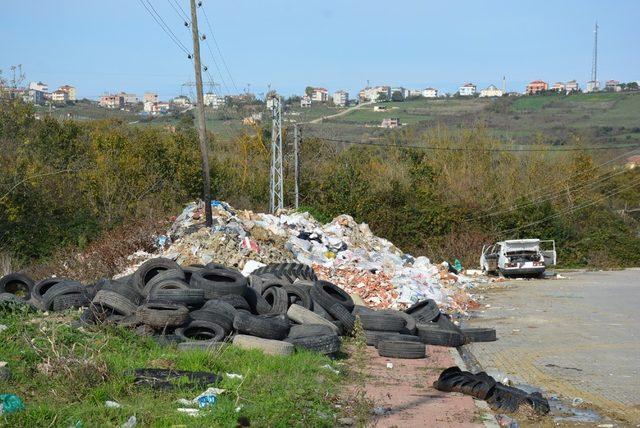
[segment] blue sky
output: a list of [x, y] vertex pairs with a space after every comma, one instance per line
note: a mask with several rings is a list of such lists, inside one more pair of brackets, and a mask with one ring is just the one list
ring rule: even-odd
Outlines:
[[[550, 82], [577, 79], [584, 85], [590, 74], [594, 20], [599, 21], [599, 79], [640, 80], [640, 0], [493, 1], [355, 0], [203, 0], [203, 6], [213, 25], [214, 34], [231, 74], [227, 74], [211, 36], [209, 40], [227, 85], [219, 88], [222, 92], [235, 92], [234, 85], [241, 91], [250, 83], [252, 92], [263, 92], [269, 84], [283, 94], [301, 93], [307, 85], [327, 87], [331, 92], [339, 89], [358, 90], [368, 82], [415, 88], [434, 87], [453, 93], [462, 82], [471, 81], [482, 87], [492, 83], [498, 85], [505, 74], [508, 89], [522, 91], [526, 82], [539, 78]], [[193, 79], [193, 65], [154, 21], [138, 0], [0, 0], [0, 66], [5, 78], [10, 77], [9, 66], [22, 63], [28, 80], [43, 80], [53, 87], [63, 84], [76, 85], [80, 96], [95, 98], [105, 91], [158, 92], [164, 99], [181, 93], [181, 83]], [[185, 28], [168, 0], [150, 0], [181, 41], [191, 50], [190, 30]], [[207, 47], [202, 45], [203, 60], [215, 80], [221, 80]], [[200, 31], [208, 35], [210, 31], [200, 12]], [[176, 0], [187, 10], [189, 0]]]

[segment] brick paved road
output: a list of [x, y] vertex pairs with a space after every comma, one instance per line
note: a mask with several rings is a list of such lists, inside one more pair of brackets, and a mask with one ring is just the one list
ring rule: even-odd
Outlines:
[[551, 280], [511, 281], [503, 288], [491, 289], [483, 293], [487, 299], [482, 303], [491, 305], [475, 313], [478, 317], [466, 323], [471, 326], [495, 327], [499, 338], [498, 342], [468, 345], [470, 350], [483, 368], [490, 372], [504, 373], [513, 379], [518, 379], [564, 397], [579, 397], [602, 413], [630, 423], [640, 423], [640, 269], [630, 269], [624, 271], [567, 273], [567, 279]]

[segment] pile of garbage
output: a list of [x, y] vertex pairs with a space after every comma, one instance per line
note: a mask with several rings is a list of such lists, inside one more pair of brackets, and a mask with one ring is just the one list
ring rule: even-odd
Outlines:
[[213, 227], [204, 227], [203, 203], [190, 203], [175, 220], [167, 234], [157, 238], [159, 250], [156, 254], [137, 253], [132, 256], [133, 265], [125, 274], [132, 272], [140, 262], [151, 257], [160, 256], [176, 260], [180, 264], [206, 264], [212, 262], [236, 268], [246, 275], [258, 268], [270, 263], [296, 262], [312, 266], [319, 278], [336, 284], [351, 294], [357, 294], [367, 306], [379, 308], [404, 308], [420, 300], [431, 299], [450, 311], [464, 312], [475, 303], [467, 290], [474, 287], [478, 279], [463, 275], [447, 263], [433, 264], [426, 256], [414, 257], [403, 252], [386, 239], [375, 236], [366, 223], [357, 224], [349, 215], [340, 215], [324, 226], [307, 213], [282, 211], [274, 215], [234, 209], [225, 202], [213, 201]]

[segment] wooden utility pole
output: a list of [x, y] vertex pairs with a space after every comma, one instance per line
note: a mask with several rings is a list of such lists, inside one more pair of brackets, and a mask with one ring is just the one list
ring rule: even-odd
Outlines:
[[190, 0], [191, 12], [191, 21], [194, 55], [194, 63], [196, 84], [198, 128], [199, 142], [202, 160], [203, 192], [203, 196], [205, 208], [205, 214], [206, 224], [209, 228], [212, 224], [212, 216], [210, 186], [210, 176], [207, 144], [206, 137], [205, 114], [204, 108], [203, 87], [201, 70], [200, 51], [199, 34], [197, 21], [196, 0]]

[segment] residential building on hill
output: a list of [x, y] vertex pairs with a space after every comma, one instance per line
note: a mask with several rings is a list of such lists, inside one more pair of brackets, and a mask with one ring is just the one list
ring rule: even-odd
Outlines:
[[147, 92], [143, 94], [143, 103], [152, 102], [150, 103], [155, 103], [159, 101], [159, 98], [157, 93]]
[[438, 90], [430, 87], [428, 88], [423, 89], [421, 93], [423, 97], [428, 98], [437, 98], [438, 96]]
[[48, 85], [45, 83], [39, 81], [37, 82], [30, 82], [28, 89], [31, 89], [43, 92], [48, 92], [49, 90]]
[[117, 94], [106, 94], [101, 96], [99, 102], [99, 106], [111, 109], [120, 109], [124, 107], [124, 99], [121, 95]]
[[545, 82], [541, 80], [535, 80], [531, 82], [526, 86], [526, 90], [525, 92], [530, 95], [531, 95], [535, 94], [539, 92], [546, 91], [548, 88], [548, 84]]
[[174, 105], [178, 107], [183, 108], [191, 106], [191, 101], [187, 96], [181, 95], [180, 96], [174, 97], [171, 102]]
[[315, 102], [326, 102], [328, 99], [328, 90], [324, 88], [313, 88], [313, 90], [311, 96], [311, 100]]
[[615, 80], [608, 80], [605, 84], [605, 90], [608, 91], [615, 92], [619, 92], [623, 89], [622, 88], [619, 81]]
[[349, 103], [349, 95], [348, 91], [340, 90], [333, 93], [332, 99], [335, 106], [344, 107]]
[[586, 91], [584, 91], [588, 93], [595, 92], [599, 91], [599, 81], [589, 81], [587, 82]]
[[556, 82], [551, 88], [551, 90], [558, 92], [565, 92], [566, 88], [566, 85], [562, 82]]
[[62, 85], [58, 90], [58, 91], [62, 91], [66, 93], [67, 95], [67, 100], [70, 101], [76, 101], [77, 99], [76, 92], [76, 88], [72, 86], [68, 85]]
[[503, 91], [494, 85], [489, 85], [488, 87], [480, 91], [479, 97], [500, 97], [503, 95]]
[[52, 92], [50, 98], [52, 102], [59, 103], [63, 103], [69, 100], [68, 93], [65, 91], [59, 90], [55, 90], [57, 91]]
[[22, 97], [24, 102], [33, 104], [37, 104], [39, 105], [44, 104], [45, 100], [44, 92], [39, 90], [33, 89], [26, 89], [23, 93]]
[[467, 83], [460, 87], [459, 88], [459, 95], [462, 96], [474, 96], [476, 93], [476, 85], [475, 85], [471, 83]]
[[217, 94], [209, 92], [210, 93], [205, 93], [203, 97], [204, 105], [207, 106], [211, 107], [214, 109], [218, 109], [226, 104], [226, 102], [225, 98], [217, 95]]
[[306, 108], [311, 107], [312, 103], [311, 98], [306, 94], [304, 95], [303, 95], [300, 101], [300, 104], [301, 108]]
[[385, 118], [381, 123], [380, 127], [383, 128], [395, 128], [400, 126], [401, 125], [400, 120], [399, 118]]
[[578, 82], [576, 80], [572, 80], [565, 83], [565, 89], [567, 93], [572, 92], [576, 92], [580, 91], [580, 87]]

